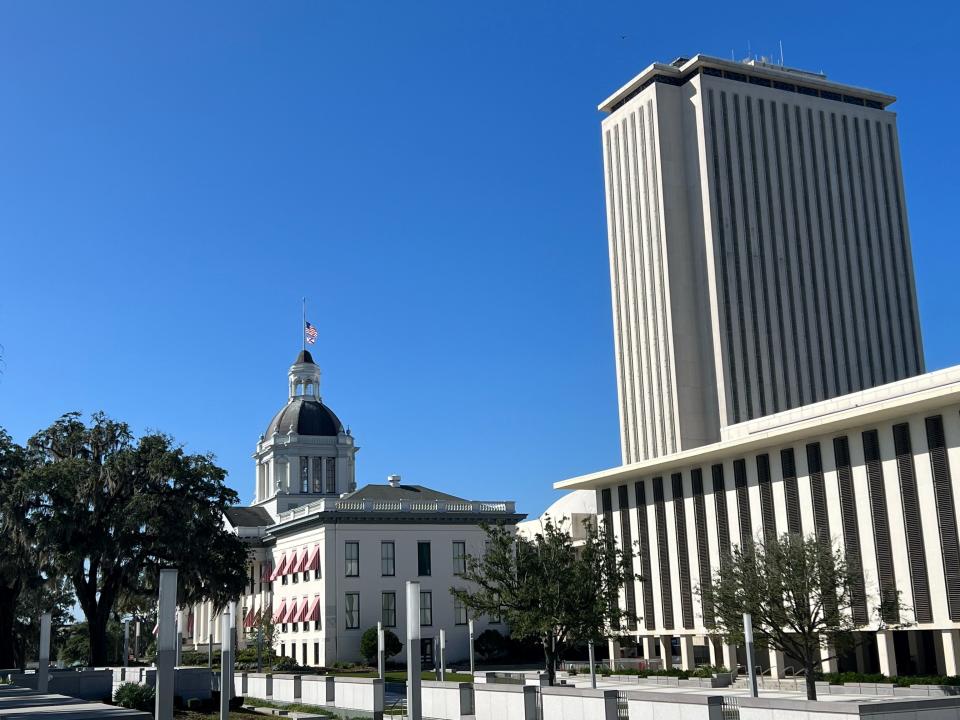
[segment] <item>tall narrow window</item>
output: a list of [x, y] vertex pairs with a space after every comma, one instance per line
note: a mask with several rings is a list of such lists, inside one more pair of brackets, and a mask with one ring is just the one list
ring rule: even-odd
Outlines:
[[345, 547], [345, 575], [349, 577], [354, 577], [359, 576], [359, 542], [346, 542]]
[[418, 576], [431, 576], [431, 557], [430, 542], [418, 542]]
[[939, 525], [941, 550], [947, 594], [947, 601], [950, 620], [957, 621], [960, 617], [960, 549], [950, 466], [946, 446], [942, 416], [937, 415], [925, 419], [929, 459], [933, 478]]
[[326, 468], [326, 477], [325, 475], [326, 491], [327, 494], [337, 494], [336, 471], [336, 458], [325, 458]]
[[456, 597], [454, 599], [454, 605], [455, 625], [466, 625], [468, 622], [467, 607], [460, 598]]
[[345, 609], [346, 629], [358, 629], [360, 626], [360, 597], [359, 593], [346, 593], [345, 598]]
[[382, 592], [382, 622], [385, 627], [396, 627], [396, 592]]
[[[629, 514], [629, 497], [627, 485], [620, 485], [618, 489], [619, 512], [621, 528], [621, 538], [624, 562], [632, 572], [633, 569], [633, 559], [635, 550], [633, 546], [632, 535]], [[633, 631], [637, 629], [635, 582], [632, 578], [624, 586], [625, 593], [626, 607], [628, 614], [628, 629]]]
[[300, 489], [302, 493], [309, 493], [310, 489], [309, 480], [309, 458], [304, 456], [300, 458]]
[[312, 482], [312, 492], [318, 494], [323, 493], [322, 480], [322, 463], [323, 459], [319, 457], [313, 457], [311, 460]]
[[453, 572], [457, 575], [463, 575], [466, 571], [466, 559], [465, 542], [459, 541], [453, 541]]
[[320, 665], [319, 652], [319, 643], [315, 642], [314, 645], [314, 665]]
[[420, 596], [420, 622], [421, 626], [432, 626], [432, 592], [428, 591], [421, 591]]
[[395, 549], [394, 542], [390, 541], [383, 541], [381, 544], [381, 562], [382, 566], [381, 570], [383, 576], [395, 576]]

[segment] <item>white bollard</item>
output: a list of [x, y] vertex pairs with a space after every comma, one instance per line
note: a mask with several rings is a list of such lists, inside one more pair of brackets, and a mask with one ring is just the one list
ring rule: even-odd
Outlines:
[[381, 680], [385, 679], [385, 636], [382, 621], [378, 621], [377, 626], [377, 637], [378, 647], [377, 651], [378, 665], [378, 675]]
[[220, 680], [220, 720], [228, 720], [229, 714], [229, 706], [231, 695], [231, 670], [233, 662], [232, 657], [231, 626], [231, 603], [225, 607], [221, 616], [221, 657]]
[[50, 637], [51, 633], [51, 613], [43, 613], [40, 619], [40, 635], [39, 658], [37, 685], [37, 690], [42, 693], [48, 692], [49, 670]]
[[439, 642], [439, 662], [440, 666], [439, 675], [439, 681], [445, 681], [445, 654], [446, 638], [444, 629], [440, 629]]
[[176, 620], [177, 604], [177, 569], [165, 569], [160, 571], [159, 589], [157, 650], [155, 663], [156, 667], [156, 693], [155, 720], [172, 720], [176, 657], [177, 653]]
[[475, 671], [474, 644], [474, 622], [471, 618], [468, 622], [469, 642], [470, 675], [473, 675]]
[[124, 636], [123, 663], [123, 667], [128, 667], [129, 649], [129, 620], [124, 620]]
[[407, 716], [409, 720], [423, 720], [422, 713], [420, 651], [420, 581], [407, 581], [406, 590], [407, 612], [406, 616], [407, 654]]
[[594, 643], [591, 641], [588, 645], [589, 668], [591, 681], [591, 688], [596, 690], [596, 677], [595, 654]]
[[752, 616], [748, 613], [743, 614], [744, 635], [750, 691], [752, 697], [758, 697], [758, 691], [754, 653], [754, 643], [752, 625]]

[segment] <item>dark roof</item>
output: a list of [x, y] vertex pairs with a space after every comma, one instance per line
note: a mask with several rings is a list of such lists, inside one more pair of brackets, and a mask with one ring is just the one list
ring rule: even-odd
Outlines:
[[261, 507], [230, 507], [225, 510], [225, 514], [228, 520], [233, 527], [260, 527], [273, 525], [274, 521], [267, 511]]
[[369, 484], [346, 496], [352, 500], [366, 499], [375, 500], [407, 500], [430, 501], [435, 500], [464, 502], [468, 501], [458, 497], [417, 485], [409, 485], [401, 484], [396, 487], [386, 484]]
[[343, 431], [343, 425], [332, 410], [319, 401], [300, 398], [296, 398], [279, 411], [270, 422], [264, 436], [270, 438], [274, 432], [286, 435], [292, 423], [295, 432], [302, 435], [321, 436], [335, 436]]
[[298, 355], [295, 364], [306, 363], [315, 364], [315, 363], [310, 352], [304, 349]]

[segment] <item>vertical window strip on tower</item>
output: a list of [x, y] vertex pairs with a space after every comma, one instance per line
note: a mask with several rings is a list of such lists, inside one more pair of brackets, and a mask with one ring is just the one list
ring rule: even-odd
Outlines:
[[819, 442], [813, 442], [806, 446], [808, 473], [813, 506], [816, 536], [822, 542], [827, 543], [831, 542], [831, 537], [827, 507], [822, 462], [821, 450]]
[[705, 627], [710, 628], [715, 625], [712, 599], [709, 593], [711, 585], [711, 573], [706, 515], [702, 475], [702, 471], [699, 467], [691, 471], [691, 480], [697, 540], [699, 578], [703, 620]]
[[851, 612], [853, 621], [859, 625], [865, 625], [868, 621], [868, 615], [865, 592], [862, 556], [860, 545], [856, 498], [853, 483], [848, 438], [842, 436], [834, 438], [833, 443], [839, 494], [846, 562], [851, 578]]
[[895, 452], [899, 476], [913, 597], [913, 605], [916, 622], [932, 622], [932, 610], [927, 573], [921, 514], [919, 503], [909, 424], [902, 423], [893, 426]]
[[744, 459], [738, 459], [733, 462], [734, 474], [734, 481], [737, 499], [741, 550], [745, 550], [751, 545], [753, 540], [748, 487], [747, 486], [746, 465]]
[[942, 415], [925, 419], [928, 449], [934, 485], [945, 579], [949, 616], [952, 621], [960, 620], [960, 550], [950, 467], [946, 448]]
[[724, 473], [722, 464], [716, 464], [711, 467], [715, 504], [720, 564], [722, 570], [729, 565], [730, 561], [731, 546], [725, 487]]
[[[608, 550], [611, 549], [615, 542], [613, 521], [612, 500], [612, 492], [610, 488], [606, 488], [601, 490], [601, 506], [603, 517], [605, 537]], [[612, 611], [612, 600], [609, 608], [613, 617], [611, 623], [614, 629], [619, 629], [619, 623], [617, 618]]]
[[867, 475], [873, 526], [874, 543], [876, 552], [881, 616], [884, 621], [890, 623], [900, 623], [899, 606], [886, 500], [883, 474], [877, 430], [869, 430], [862, 433], [864, 459]]
[[658, 553], [658, 560], [662, 608], [663, 628], [669, 630], [674, 628], [674, 623], [672, 599], [672, 588], [667, 535], [666, 517], [662, 477], [654, 477], [653, 482], [653, 489]]
[[681, 473], [674, 473], [671, 477], [675, 523], [676, 527], [677, 551], [682, 613], [682, 621], [684, 629], [693, 629], [694, 623], [691, 581], [690, 574], [685, 509], [682, 478]]
[[[620, 518], [622, 544], [624, 563], [629, 570], [633, 573], [633, 561], [634, 553], [629, 514], [628, 486], [622, 484], [618, 489], [619, 512]], [[628, 613], [628, 630], [637, 630], [636, 617], [636, 607], [635, 584], [633, 579], [629, 579], [625, 584], [625, 591], [626, 609]]]
[[788, 533], [802, 535], [802, 528], [800, 506], [796, 472], [794, 448], [785, 448], [780, 451], [781, 463], [781, 469], [784, 487]]
[[643, 598], [643, 607], [645, 626], [646, 630], [655, 630], [655, 625], [653, 589], [651, 583], [651, 562], [649, 550], [650, 538], [647, 517], [647, 505], [644, 481], [635, 482], [635, 495], [637, 512], [641, 562], [641, 578]]
[[774, 504], [771, 482], [770, 471], [769, 455], [765, 453], [757, 456], [756, 460], [757, 466], [758, 483], [760, 494], [763, 531], [764, 543], [776, 542], [777, 534]]

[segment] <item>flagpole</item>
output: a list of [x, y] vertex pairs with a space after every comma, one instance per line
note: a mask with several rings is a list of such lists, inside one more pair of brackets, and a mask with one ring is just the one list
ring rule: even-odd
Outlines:
[[302, 319], [301, 328], [302, 350], [305, 351], [306, 337], [305, 305], [305, 296], [302, 299]]

